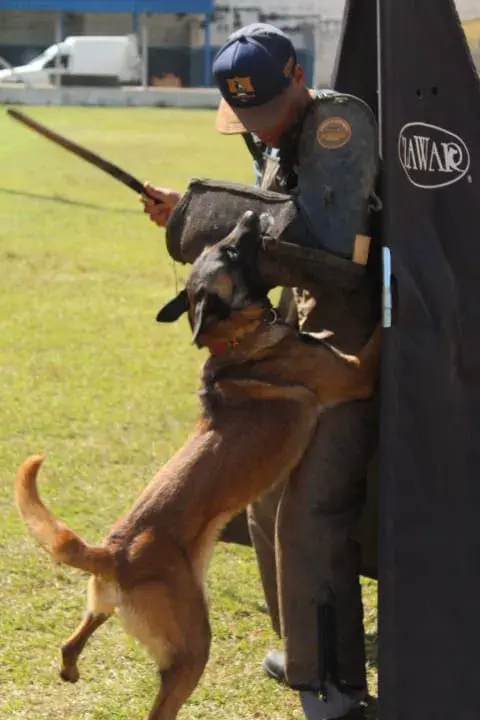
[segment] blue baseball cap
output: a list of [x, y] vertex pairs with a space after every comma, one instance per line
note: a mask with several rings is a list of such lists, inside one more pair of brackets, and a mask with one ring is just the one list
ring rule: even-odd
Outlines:
[[218, 52], [213, 60], [212, 72], [223, 99], [220, 105], [217, 117], [217, 127], [220, 131], [228, 134], [248, 130], [254, 132], [268, 127], [281, 117], [285, 105], [293, 88], [292, 80], [297, 61], [295, 49], [289, 37], [279, 29], [271, 25], [262, 23], [255, 23], [244, 27], [232, 34], [227, 42]]

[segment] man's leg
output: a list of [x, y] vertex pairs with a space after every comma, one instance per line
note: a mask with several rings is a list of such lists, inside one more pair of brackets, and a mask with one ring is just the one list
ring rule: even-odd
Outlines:
[[[250, 538], [255, 551], [265, 597], [273, 629], [280, 638], [280, 625], [277, 582], [276, 553], [275, 549], [276, 521], [279, 501], [284, 489], [286, 480], [282, 480], [277, 486], [253, 503], [247, 509], [247, 518]], [[281, 319], [292, 326], [297, 326], [297, 311], [292, 288], [282, 288], [278, 304], [276, 309]], [[277, 677], [274, 671], [274, 675], [279, 680], [284, 678]]]
[[248, 522], [251, 540], [255, 551], [265, 597], [273, 629], [279, 637], [281, 633], [277, 584], [277, 576], [275, 542], [275, 528], [279, 501], [285, 486], [285, 480], [278, 485], [247, 508]]
[[[365, 657], [361, 592], [359, 581], [360, 549], [354, 538], [364, 499], [364, 479], [367, 465], [376, 445], [378, 426], [377, 403], [377, 399], [341, 405], [326, 412], [320, 419], [317, 431], [300, 465], [285, 487], [279, 503], [277, 523], [277, 558], [281, 632], [286, 653], [286, 675], [289, 686], [317, 692], [325, 688], [325, 682], [337, 684], [353, 693], [366, 688]], [[341, 717], [340, 713], [322, 717]]]

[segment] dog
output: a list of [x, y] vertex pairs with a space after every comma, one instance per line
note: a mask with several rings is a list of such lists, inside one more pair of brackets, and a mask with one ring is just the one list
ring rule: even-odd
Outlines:
[[156, 318], [161, 322], [173, 322], [187, 312], [195, 344], [210, 350], [202, 372], [201, 415], [191, 436], [146, 487], [131, 510], [116, 522], [100, 546], [89, 545], [55, 517], [41, 501], [37, 489], [37, 474], [44, 457], [35, 455], [22, 462], [15, 477], [15, 499], [19, 511], [34, 538], [58, 561], [90, 573], [87, 610], [84, 620], [62, 647], [61, 678], [72, 683], [78, 680], [77, 660], [90, 636], [116, 611], [127, 630], [147, 648], [160, 670], [161, 686], [146, 720], [173, 720], [196, 687], [208, 661], [211, 636], [204, 586], [207, 564], [220, 529], [232, 517], [294, 470], [304, 454], [322, 408], [350, 400], [369, 398], [377, 381], [380, 351], [380, 328], [376, 330], [358, 356], [347, 356], [325, 342], [306, 337], [278, 319], [268, 300], [268, 291], [255, 271], [255, 257], [262, 240], [262, 222], [253, 212], [247, 212], [225, 240], [204, 250], [194, 263], [184, 289], [161, 309]]

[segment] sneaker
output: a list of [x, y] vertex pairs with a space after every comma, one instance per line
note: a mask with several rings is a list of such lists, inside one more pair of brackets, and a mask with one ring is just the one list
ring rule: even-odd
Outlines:
[[276, 650], [271, 650], [265, 657], [262, 663], [262, 668], [266, 675], [283, 684], [286, 684], [285, 663], [285, 656], [284, 652]]

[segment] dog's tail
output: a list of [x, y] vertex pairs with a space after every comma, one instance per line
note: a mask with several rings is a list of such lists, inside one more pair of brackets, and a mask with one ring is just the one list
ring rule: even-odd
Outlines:
[[21, 464], [16, 474], [14, 484], [16, 504], [20, 514], [25, 521], [31, 533], [38, 543], [46, 549], [56, 561], [75, 567], [93, 574], [114, 575], [114, 559], [112, 554], [107, 548], [88, 545], [64, 524], [57, 520], [47, 507], [42, 502], [37, 491], [37, 475], [44, 458], [40, 456], [31, 456]]

